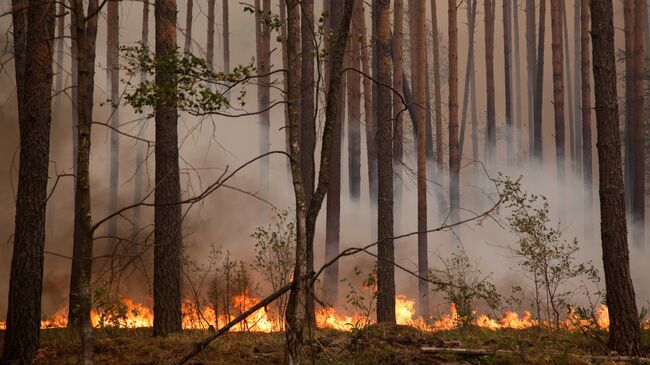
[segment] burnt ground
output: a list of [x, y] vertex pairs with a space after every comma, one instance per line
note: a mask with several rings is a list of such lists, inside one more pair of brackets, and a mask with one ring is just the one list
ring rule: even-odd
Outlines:
[[[494, 331], [476, 328], [440, 332], [435, 334], [422, 332], [412, 327], [387, 325], [373, 325], [363, 329], [344, 332], [322, 330], [316, 331], [311, 346], [305, 346], [306, 353], [310, 353], [314, 364], [379, 364], [383, 365], [420, 364], [588, 364], [593, 362], [572, 355], [608, 355], [604, 342], [605, 333], [556, 332], [535, 329]], [[207, 331], [193, 330], [163, 338], [151, 338], [151, 329], [96, 329], [95, 364], [169, 364], [181, 357], [191, 349], [193, 344], [207, 335]], [[282, 364], [284, 335], [280, 333], [228, 333], [215, 341], [189, 363], [197, 364]], [[75, 335], [64, 329], [49, 329], [42, 332], [41, 345], [34, 364], [76, 364], [79, 347]], [[512, 353], [470, 358], [462, 356], [426, 354], [419, 349], [423, 346], [467, 348], [494, 350], [508, 350]], [[644, 331], [643, 339], [646, 355], [650, 349], [650, 332]], [[593, 363], [610, 364], [614, 362], [601, 361]], [[0, 346], [4, 334], [0, 332]]]

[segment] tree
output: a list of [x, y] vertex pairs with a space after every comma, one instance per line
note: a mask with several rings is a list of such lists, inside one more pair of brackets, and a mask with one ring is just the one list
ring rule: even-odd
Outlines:
[[601, 233], [606, 290], [606, 303], [609, 309], [610, 327], [609, 348], [621, 354], [638, 355], [640, 351], [640, 334], [639, 319], [635, 299], [634, 289], [630, 273], [625, 214], [625, 207], [620, 149], [620, 141], [616, 84], [615, 52], [612, 1], [590, 0], [592, 23], [591, 32], [593, 47], [593, 70], [596, 102], [597, 144], [599, 167], [599, 193], [601, 208]]
[[[364, 109], [368, 170], [369, 193], [371, 208], [374, 208], [377, 201], [377, 194], [378, 184], [377, 179], [378, 175], [377, 170], [377, 161], [375, 157], [377, 154], [377, 148], [375, 138], [375, 116], [373, 110], [373, 84], [367, 76], [362, 79], [363, 87]], [[361, 35], [361, 61], [363, 74], [370, 75], [370, 58], [368, 54], [368, 42], [366, 32], [364, 3], [362, 1], [359, 20]]]
[[230, 43], [229, 20], [229, 5], [227, 0], [223, 0], [222, 5], [222, 16], [223, 38], [223, 70], [226, 74], [230, 73]]
[[573, 100], [574, 92], [577, 94], [577, 90], [572, 90], [571, 61], [571, 57], [569, 49], [567, 16], [566, 9], [566, 2], [562, 1], [560, 10], [561, 10], [562, 21], [561, 22], [562, 26], [563, 44], [564, 50], [563, 55], [565, 64], [564, 68], [564, 72], [566, 79], [566, 93], [568, 105], [567, 111], [569, 123], [570, 164], [572, 170], [577, 172], [578, 150], [577, 140], [578, 130], [573, 111], [576, 106]]
[[511, 18], [512, 6], [510, 0], [503, 0], [503, 11], [504, 57], [505, 93], [506, 134], [506, 139], [507, 161], [509, 165], [514, 162], [513, 153], [512, 110], [512, 77], [511, 64], [512, 60], [511, 53], [511, 47], [512, 43], [511, 34], [512, 25]]
[[[391, 90], [383, 85], [391, 85], [391, 61], [390, 0], [377, 0], [375, 4], [373, 21], [376, 29], [375, 46], [377, 50], [377, 80], [378, 84], [376, 98], [378, 107], [376, 140], [377, 146], [378, 176], [378, 239], [380, 243], [378, 247], [377, 278], [378, 283], [377, 300], [377, 321], [395, 323], [395, 283], [394, 272], [393, 213], [393, 131], [391, 95]], [[424, 113], [417, 113], [423, 117]]]
[[[164, 336], [170, 333], [181, 331], [181, 259], [182, 243], [180, 197], [180, 184], [177, 123], [178, 117], [175, 101], [170, 100], [155, 107], [155, 171], [154, 254], [154, 317], [153, 330], [154, 336]], [[156, 0], [155, 5], [156, 57], [160, 59], [171, 56], [176, 50], [176, 0]], [[161, 88], [175, 90], [176, 77], [160, 63], [158, 62], [155, 77], [156, 85]]]
[[[516, 149], [520, 151], [523, 146], [523, 144], [520, 137], [523, 130], [523, 121], [521, 111], [521, 71], [520, 48], [519, 10], [518, 0], [513, 0], [513, 14], [514, 44], [514, 64], [515, 70], [514, 91], [515, 95], [514, 116], [514, 124], [518, 131], [513, 136], [513, 142]], [[515, 152], [519, 161], [521, 157], [519, 152]]]
[[443, 148], [442, 125], [442, 106], [440, 74], [439, 33], [437, 23], [437, 17], [436, 0], [431, 0], [432, 23], [433, 35], [433, 56], [434, 68], [433, 68], [435, 89], [434, 93], [435, 113], [436, 154], [436, 160], [439, 169], [443, 168]]
[[[119, 9], [118, 1], [113, 0], [107, 3], [107, 76], [108, 94], [110, 95], [111, 107], [111, 112], [109, 124], [111, 128], [110, 139], [110, 167], [109, 186], [108, 211], [112, 213], [117, 210], [118, 196], [119, 166], [119, 129], [120, 123], [118, 106], [120, 97], [119, 90]], [[115, 218], [108, 221], [107, 233], [109, 237], [115, 244], [117, 235], [117, 219]]]
[[10, 277], [6, 332], [4, 338], [4, 348], [0, 363], [31, 363], [39, 345], [39, 339], [45, 234], [45, 223], [49, 158], [49, 137], [51, 122], [51, 93], [53, 81], [52, 63], [55, 16], [55, 2], [20, 1], [14, 0], [12, 4], [15, 67], [20, 135], [20, 157], [13, 251]]
[[546, 0], [541, 0], [540, 3], [539, 26], [538, 35], [538, 47], [537, 52], [535, 85], [534, 106], [534, 122], [533, 157], [540, 163], [543, 159], [542, 119], [542, 107], [543, 89], [544, 51], [545, 27]]
[[[193, 18], [193, 0], [189, 0], [187, 1], [186, 24], [185, 28], [184, 51], [187, 52], [191, 52], [192, 44], [192, 27], [194, 19]], [[227, 72], [229, 71], [224, 71]]]
[[[257, 89], [260, 130], [260, 140], [259, 142], [260, 154], [264, 154], [268, 152], [270, 148], [270, 89], [271, 83], [269, 74], [271, 63], [270, 58], [271, 54], [270, 41], [271, 30], [270, 21], [270, 0], [262, 0], [260, 8], [260, 0], [256, 0], [255, 3], [256, 10], [255, 14], [256, 28], [256, 39], [258, 83]], [[269, 158], [263, 158], [260, 162], [260, 180], [263, 190], [268, 190], [269, 170]]]
[[[591, 220], [593, 215], [592, 209], [593, 205], [592, 162], [592, 150], [591, 111], [591, 84], [589, 38], [589, 0], [580, 0], [580, 32], [581, 92], [580, 104], [582, 131], [582, 167], [585, 192], [585, 218], [588, 223]], [[589, 228], [585, 228], [588, 238], [591, 231]]]
[[551, 20], [552, 42], [552, 57], [553, 79], [553, 95], [554, 99], [553, 103], [554, 109], [556, 162], [558, 182], [563, 185], [565, 178], [565, 159], [564, 152], [565, 146], [564, 99], [563, 47], [562, 14], [561, 12], [562, 4], [560, 0], [551, 0]]
[[527, 45], [526, 49], [527, 55], [527, 80], [528, 112], [528, 148], [530, 156], [532, 157], [534, 153], [534, 104], [535, 100], [534, 96], [536, 88], [536, 55], [535, 44], [536, 40], [535, 25], [535, 0], [526, 0], [526, 16], [525, 20], [526, 30], [526, 41]]
[[[214, 69], [214, 38], [215, 28], [214, 30], [215, 22], [215, 0], [208, 0], [208, 7], [207, 20], [208, 24], [207, 29], [207, 42], [206, 59], [209, 65]], [[259, 37], [260, 33], [258, 26], [259, 22], [256, 22], [256, 36]]]
[[[361, 191], [360, 187], [361, 183], [361, 77], [359, 73], [355, 72], [347, 72], [348, 98], [348, 149], [349, 163], [348, 167], [349, 189], [350, 198], [357, 202], [360, 199]], [[356, 70], [361, 69], [361, 65], [360, 49], [362, 46], [360, 39], [361, 26], [359, 20], [363, 15], [360, 3], [356, 3], [353, 10], [352, 21], [350, 33], [351, 33], [349, 48], [349, 67]]]
[[644, 138], [645, 134], [644, 117], [644, 99], [645, 59], [643, 39], [644, 29], [643, 8], [647, 6], [646, 2], [641, 0], [634, 0], [634, 27], [633, 31], [634, 37], [632, 53], [632, 73], [627, 75], [632, 76], [632, 95], [633, 101], [632, 105], [634, 109], [632, 119], [629, 124], [630, 132], [630, 151], [631, 209], [632, 242], [638, 246], [643, 246], [645, 241], [645, 162], [644, 158], [645, 154]]
[[[402, 197], [402, 180], [403, 172], [402, 163], [404, 152], [403, 142], [404, 138], [403, 134], [404, 132], [402, 111], [405, 107], [400, 97], [392, 97], [392, 107], [394, 126], [393, 150], [392, 154], [393, 158], [393, 167], [395, 175], [394, 182], [394, 201], [397, 202], [396, 215], [399, 220]], [[393, 71], [392, 85], [394, 90], [402, 90], [404, 80], [402, 76], [404, 67], [403, 58], [403, 17], [404, 13], [403, 0], [395, 0], [394, 4], [393, 33], [392, 39]]]
[[493, 0], [484, 0], [485, 26], [485, 46], [486, 68], [486, 87], [487, 109], [487, 134], [485, 152], [486, 158], [489, 166], [494, 167], [496, 160], [496, 138], [495, 103], [494, 68], [494, 39], [495, 17], [495, 4]]
[[[582, 111], [582, 98], [581, 89], [582, 85], [581, 54], [581, 6], [582, 0], [574, 2], [574, 54], [573, 58], [574, 68], [574, 87], [573, 91], [575, 96], [575, 102], [572, 107], [574, 115], [573, 117], [576, 128], [575, 137], [576, 159], [575, 163], [576, 167], [576, 171], [578, 174], [582, 171], [583, 165], [583, 159], [582, 155], [583, 151], [583, 138]], [[564, 32], [568, 32], [568, 24]]]
[[463, 106], [461, 118], [461, 124], [459, 144], [459, 155], [462, 156], [464, 147], [466, 125], [467, 123], [467, 114], [470, 100], [469, 100], [472, 88], [472, 81], [474, 77], [474, 40], [476, 11], [477, 1], [469, 0], [467, 3], [468, 31], [469, 35], [468, 46], [468, 54], [466, 66], [463, 99]]
[[458, 52], [457, 35], [458, 31], [457, 24], [457, 9], [455, 0], [448, 0], [449, 8], [448, 12], [449, 16], [449, 28], [448, 32], [449, 36], [449, 165], [450, 213], [450, 219], [451, 223], [457, 223], [460, 219], [460, 188], [459, 183], [460, 167], [459, 142], [458, 119]]
[[286, 345], [285, 364], [301, 364], [303, 350], [302, 345], [307, 316], [307, 307], [308, 293], [312, 285], [306, 262], [307, 258], [306, 249], [309, 239], [313, 240], [316, 221], [327, 189], [329, 177], [327, 173], [334, 132], [335, 119], [340, 115], [339, 107], [340, 103], [334, 100], [340, 97], [340, 86], [344, 52], [348, 38], [354, 0], [346, 0], [343, 6], [343, 17], [335, 32], [337, 37], [331, 50], [332, 70], [332, 78], [329, 83], [327, 96], [325, 124], [322, 139], [322, 148], [318, 183], [311, 200], [306, 201], [301, 169], [301, 154], [299, 133], [300, 117], [300, 87], [301, 83], [300, 38], [300, 2], [296, 0], [286, 0], [287, 26], [288, 89], [289, 117], [286, 122], [286, 130], [289, 135], [292, 179], [294, 189], [296, 209], [296, 262], [293, 274], [294, 284], [291, 288], [286, 314]]

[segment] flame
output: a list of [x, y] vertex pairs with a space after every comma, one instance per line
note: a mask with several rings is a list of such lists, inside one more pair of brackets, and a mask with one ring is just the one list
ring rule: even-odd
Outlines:
[[[232, 298], [231, 314], [216, 314], [212, 308], [203, 305], [200, 312], [193, 301], [187, 300], [182, 305], [182, 326], [186, 329], [206, 329], [212, 326], [219, 327], [224, 325], [259, 302], [259, 298], [244, 292]], [[456, 329], [459, 325], [459, 318], [455, 305], [451, 305], [449, 314], [444, 315], [437, 319], [428, 321], [416, 314], [415, 300], [399, 294], [396, 298], [396, 320], [398, 324], [410, 326], [429, 332]], [[371, 324], [373, 320], [368, 315], [357, 313], [343, 314], [331, 307], [319, 308], [316, 314], [316, 323], [319, 328], [327, 328], [342, 331], [348, 331]], [[480, 327], [494, 330], [507, 329], [524, 329], [538, 326], [540, 322], [533, 318], [530, 311], [526, 310], [523, 315], [509, 310], [499, 320], [483, 314], [476, 316], [474, 324]], [[264, 307], [256, 311], [245, 320], [233, 327], [230, 331], [271, 332], [283, 331], [284, 319], [273, 314]], [[153, 327], [153, 312], [148, 306], [126, 298], [122, 300], [128, 310], [125, 316], [118, 321], [117, 325], [128, 328]], [[609, 315], [607, 306], [602, 305], [595, 310], [595, 322], [581, 317], [571, 308], [566, 320], [561, 322], [560, 327], [575, 331], [582, 327], [597, 327], [604, 330], [609, 329]], [[41, 328], [64, 328], [67, 324], [67, 308], [62, 308], [48, 319], [41, 321]], [[91, 311], [91, 320], [94, 328], [116, 324], [110, 322], [98, 312]], [[641, 323], [642, 329], [650, 330], [650, 318]], [[0, 320], [0, 330], [6, 330], [6, 323]]]

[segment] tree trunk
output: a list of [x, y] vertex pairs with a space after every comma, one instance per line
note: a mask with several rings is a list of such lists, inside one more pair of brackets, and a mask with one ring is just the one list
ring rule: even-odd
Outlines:
[[[348, 88], [348, 146], [349, 164], [348, 168], [349, 182], [349, 192], [350, 196], [357, 204], [360, 199], [361, 163], [361, 78], [359, 73], [352, 71], [346, 72]], [[351, 28], [351, 36], [349, 48], [350, 60], [350, 67], [356, 70], [361, 70], [360, 63], [361, 63], [360, 52], [361, 44], [359, 40], [361, 30], [359, 19], [363, 15], [360, 3], [356, 3], [353, 10], [353, 16]]]
[[464, 145], [467, 120], [467, 113], [469, 108], [471, 85], [474, 73], [474, 48], [475, 18], [477, 1], [473, 0], [468, 0], [467, 3], [468, 31], [468, 54], [465, 73], [465, 78], [463, 100], [463, 107], [461, 117], [461, 124], [459, 140], [459, 156], [463, 156]]
[[551, 20], [552, 42], [552, 54], [553, 84], [555, 135], [556, 163], [558, 183], [563, 186], [565, 178], [565, 146], [564, 99], [563, 50], [562, 11], [561, 13], [562, 5], [561, 0], [551, 0]]
[[[107, 84], [111, 102], [111, 113], [109, 123], [111, 127], [110, 138], [110, 163], [108, 209], [108, 215], [117, 210], [118, 200], [119, 164], [119, 129], [120, 123], [118, 106], [120, 102], [119, 85], [119, 6], [118, 1], [114, 1], [107, 2]], [[118, 221], [116, 217], [108, 221], [107, 234], [113, 246], [117, 244], [117, 228]]]
[[[223, 72], [229, 75], [230, 71], [230, 43], [229, 20], [229, 5], [227, 0], [222, 0], [222, 11], [223, 43]], [[230, 94], [229, 90], [225, 95], [229, 99]]]
[[54, 2], [44, 3], [13, 0], [14, 49], [20, 132], [20, 159], [16, 205], [15, 230], [10, 278], [6, 332], [4, 338], [4, 349], [0, 363], [31, 363], [39, 346], [45, 235], [45, 225], [49, 156], [49, 138], [51, 122], [51, 93], [53, 81], [52, 63], [55, 16]]
[[543, 76], [544, 66], [544, 53], [545, 31], [545, 26], [546, 0], [540, 0], [539, 30], [538, 31], [538, 44], [536, 66], [537, 67], [536, 74], [534, 105], [534, 130], [533, 153], [533, 157], [539, 162], [543, 162], [543, 150], [542, 127], [542, 110], [543, 88], [544, 80]]
[[[301, 95], [300, 116], [301, 120], [299, 130], [301, 157], [300, 165], [302, 176], [302, 182], [306, 201], [309, 202], [312, 198], [314, 190], [315, 172], [315, 164], [314, 155], [316, 140], [315, 101], [314, 60], [315, 51], [314, 38], [314, 0], [302, 0], [301, 32], [301, 47], [302, 51], [301, 64], [301, 83], [300, 87]], [[313, 236], [306, 239], [307, 273], [312, 273], [314, 269], [314, 259]], [[307, 302], [308, 308], [308, 316], [311, 323], [315, 323], [315, 314], [313, 293], [311, 291]]]
[[629, 125], [630, 129], [630, 155], [631, 203], [631, 220], [630, 225], [632, 232], [632, 242], [639, 247], [644, 246], [645, 236], [645, 158], [644, 138], [645, 134], [644, 121], [644, 84], [645, 74], [643, 37], [644, 31], [643, 7], [648, 6], [644, 0], [634, 0], [634, 27], [633, 32], [634, 38], [632, 58], [632, 94], [634, 111]]
[[597, 144], [599, 167], [599, 192], [601, 208], [601, 233], [606, 289], [606, 303], [609, 309], [610, 327], [609, 346], [611, 350], [623, 355], [640, 355], [640, 329], [633, 285], [630, 273], [625, 216], [625, 206], [622, 175], [616, 82], [615, 53], [612, 1], [591, 0], [593, 56], [593, 70], [595, 86], [597, 129]]
[[523, 132], [523, 121], [521, 111], [521, 69], [520, 46], [519, 12], [519, 7], [518, 0], [513, 0], [513, 14], [514, 44], [514, 62], [515, 70], [514, 91], [515, 95], [514, 114], [514, 121], [513, 126], [514, 130], [513, 139], [513, 146], [514, 144], [516, 162], [519, 163], [521, 161], [522, 141], [521, 135]]
[[436, 0], [431, 0], [432, 21], [433, 35], [433, 46], [434, 78], [435, 120], [436, 148], [436, 161], [439, 169], [442, 169], [444, 165], [443, 158], [443, 147], [442, 124], [442, 101], [441, 92], [440, 69], [439, 40], [439, 33], [437, 23], [437, 15]]
[[[143, 181], [143, 172], [145, 160], [145, 151], [142, 143], [138, 143], [136, 153], [136, 169], [134, 179], [134, 198], [133, 203], [136, 204], [142, 201], [143, 195], [142, 189]], [[143, 46], [148, 47], [149, 31], [149, 4], [146, 0], [143, 4], [142, 27], [141, 42]], [[133, 224], [134, 230], [133, 237], [136, 238], [140, 230], [140, 215], [141, 209], [139, 205], [133, 208]], [[143, 138], [145, 133], [146, 124], [143, 120], [140, 124], [138, 134], [138, 138]], [[146, 81], [146, 73], [141, 71], [140, 78], [140, 82], [143, 83]]]
[[[215, 0], [208, 0], [207, 29], [207, 42], [206, 59], [211, 68], [214, 68], [214, 50], [215, 16]], [[256, 37], [259, 37], [261, 32], [258, 27], [259, 22], [256, 21]], [[256, 4], [260, 1], [256, 0]], [[256, 11], [258, 8], [256, 5]]]
[[[582, 167], [585, 195], [585, 222], [591, 222], [593, 217], [592, 152], [591, 107], [591, 83], [589, 37], [589, 0], [580, 0], [580, 50], [581, 90], [580, 107], [581, 113], [582, 135]], [[591, 228], [585, 225], [585, 232], [588, 239], [591, 235]]]
[[[341, 177], [341, 134], [343, 121], [340, 111], [335, 118], [333, 126], [334, 130], [332, 144], [330, 150], [329, 162], [327, 174], [329, 175], [327, 195], [326, 226], [325, 261], [329, 261], [339, 253], [340, 237], [340, 207], [341, 201], [340, 197]], [[332, 265], [324, 272], [323, 287], [327, 297], [327, 303], [335, 306], [338, 296], [338, 288], [339, 278], [338, 261]], [[330, 24], [335, 26], [339, 24], [343, 17], [343, 0], [330, 0]], [[332, 27], [330, 33], [332, 36], [329, 43], [330, 47], [339, 47], [333, 41], [341, 36], [336, 32], [347, 32], [348, 30], [339, 29]], [[333, 71], [334, 56], [330, 53], [327, 61], [329, 65], [326, 72], [330, 73], [327, 79], [330, 81], [334, 78]], [[330, 106], [338, 110], [342, 110], [343, 106], [343, 99], [335, 98], [332, 101], [340, 104]], [[343, 88], [337, 92], [343, 94]], [[342, 76], [336, 75], [337, 78]]]
[[[393, 120], [395, 124], [394, 128], [393, 149], [393, 167], [395, 175], [394, 180], [394, 200], [397, 206], [395, 209], [397, 219], [399, 219], [402, 196], [402, 179], [403, 173], [402, 162], [404, 153], [403, 150], [403, 110], [405, 106], [400, 97], [392, 97]], [[403, 89], [404, 78], [400, 76], [403, 74], [403, 15], [404, 13], [403, 0], [395, 0], [394, 4], [393, 35], [392, 39], [393, 69], [393, 76], [392, 81], [393, 89], [398, 91]]]
[[[369, 194], [370, 202], [372, 208], [376, 207], [378, 190], [377, 174], [377, 148], [375, 138], [374, 118], [373, 107], [373, 83], [368, 77], [362, 77], [363, 89], [365, 125], [368, 168]], [[361, 11], [362, 15], [360, 18], [361, 30], [361, 60], [362, 70], [366, 75], [370, 75], [370, 58], [368, 54], [368, 42], [366, 33], [364, 2], [361, 2]]]
[[573, 102], [574, 92], [577, 94], [577, 90], [572, 90], [573, 86], [571, 72], [571, 61], [568, 37], [568, 27], [566, 7], [565, 1], [562, 1], [561, 6], [563, 43], [564, 51], [564, 73], [566, 76], [566, 93], [568, 105], [566, 112], [568, 114], [569, 124], [570, 163], [571, 171], [577, 172], [578, 150], [577, 139], [578, 129], [574, 115], [574, 110], [577, 104]]
[[[193, 0], [187, 0], [186, 24], [185, 31], [184, 47], [184, 51], [191, 54], [192, 42], [192, 36], [193, 14]], [[224, 72], [228, 72], [224, 70]]]
[[534, 104], [535, 100], [534, 96], [536, 88], [536, 53], [535, 44], [536, 40], [535, 25], [535, 0], [526, 0], [526, 23], [527, 63], [527, 90], [528, 102], [527, 106], [528, 112], [528, 116], [527, 120], [528, 126], [528, 149], [529, 157], [534, 156]]
[[511, 48], [512, 41], [511, 36], [511, 31], [512, 27], [511, 18], [512, 5], [510, 0], [503, 0], [503, 6], [504, 52], [505, 98], [506, 132], [506, 151], [508, 165], [512, 165], [514, 161], [513, 156], [513, 147], [512, 114], [512, 95]]
[[[255, 15], [257, 34], [256, 32], [257, 63], [258, 83], [257, 87], [260, 130], [259, 153], [260, 155], [268, 153], [270, 149], [270, 76], [270, 53], [271, 55], [270, 42], [271, 29], [267, 17], [270, 12], [270, 0], [262, 0], [260, 8], [260, 0], [255, 0], [256, 11]], [[263, 191], [268, 190], [269, 172], [269, 158], [265, 157], [260, 160], [260, 181]]]
[[[175, 103], [172, 102], [164, 105], [157, 105], [155, 109], [155, 182], [154, 253], [154, 320], [153, 329], [154, 336], [164, 336], [170, 333], [181, 331], [181, 259], [182, 243], [181, 220], [181, 207], [177, 202], [181, 201], [178, 153], [178, 135], [177, 128], [178, 116]], [[176, 0], [155, 0], [156, 57], [170, 57], [176, 48]], [[175, 89], [175, 77], [164, 72], [156, 72], [155, 80], [158, 87]]]
[[[378, 112], [376, 140], [377, 144], [378, 176], [378, 238], [381, 242], [378, 246], [377, 278], [378, 282], [377, 303], [377, 321], [395, 323], [395, 283], [394, 272], [393, 213], [393, 132], [391, 96], [391, 90], [384, 87], [378, 87], [377, 104], [379, 108]], [[375, 42], [378, 56], [377, 65], [377, 82], [384, 85], [391, 85], [391, 69], [390, 0], [377, 0], [373, 20], [376, 24], [377, 32]]]
[[486, 159], [489, 167], [494, 168], [496, 161], [496, 133], [495, 100], [494, 69], [494, 40], [495, 18], [495, 4], [493, 0], [484, 0], [485, 24], [485, 46], [486, 68], [486, 88], [487, 110], [487, 135], [485, 151]]

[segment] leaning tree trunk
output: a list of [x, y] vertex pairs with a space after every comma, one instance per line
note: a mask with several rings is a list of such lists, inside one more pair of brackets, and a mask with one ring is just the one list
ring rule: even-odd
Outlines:
[[599, 167], [599, 191], [601, 210], [601, 233], [606, 289], [606, 301], [609, 311], [610, 327], [609, 346], [611, 350], [623, 355], [640, 355], [640, 327], [633, 285], [630, 272], [625, 213], [624, 189], [622, 176], [616, 77], [615, 51], [612, 0], [591, 0], [592, 25], [591, 30], [593, 46], [593, 70], [595, 85], [597, 132], [597, 144]]
[[[177, 123], [178, 119], [176, 104], [171, 102], [155, 106], [155, 170], [154, 255], [154, 317], [153, 330], [154, 336], [164, 336], [170, 333], [181, 331], [181, 257], [182, 245], [181, 226], [180, 185]], [[176, 0], [155, 0], [156, 58], [171, 57], [176, 48]], [[175, 76], [160, 70], [155, 75], [156, 85], [167, 92], [175, 93], [176, 85]]]
[[12, 4], [15, 66], [20, 136], [20, 157], [13, 252], [10, 276], [6, 334], [4, 338], [4, 348], [0, 363], [31, 363], [39, 346], [45, 235], [45, 225], [49, 156], [49, 138], [51, 122], [51, 93], [53, 81], [52, 63], [55, 16], [54, 2], [31, 2], [14, 0]]
[[536, 40], [535, 25], [535, 0], [526, 0], [526, 17], [525, 21], [526, 25], [526, 34], [525, 36], [527, 45], [526, 49], [527, 53], [527, 95], [528, 105], [527, 103], [528, 115], [527, 121], [528, 127], [528, 149], [529, 157], [533, 157], [534, 135], [534, 104], [535, 100], [534, 95], [536, 88], [536, 53], [535, 44]]
[[542, 110], [543, 88], [544, 80], [543, 76], [544, 66], [544, 52], [545, 30], [545, 26], [546, 0], [541, 0], [540, 3], [539, 28], [538, 33], [538, 47], [537, 52], [535, 86], [534, 107], [534, 125], [533, 158], [537, 160], [537, 162], [542, 162], [543, 158], [542, 119]]
[[[377, 276], [378, 281], [377, 304], [377, 321], [395, 323], [395, 283], [394, 270], [393, 213], [393, 129], [391, 97], [391, 90], [384, 87], [377, 87], [377, 97], [378, 113], [376, 138], [377, 146], [378, 174], [378, 238], [379, 242], [378, 249]], [[377, 82], [383, 85], [391, 85], [391, 63], [390, 0], [377, 0], [373, 20], [376, 24], [377, 31], [375, 45], [378, 54], [377, 65]]]
[[495, 100], [494, 69], [494, 40], [495, 18], [495, 4], [493, 0], [484, 0], [485, 24], [485, 47], [486, 69], [486, 88], [487, 110], [487, 134], [485, 150], [486, 159], [489, 167], [494, 168], [496, 164], [496, 133]]
[[512, 42], [511, 37], [511, 31], [512, 27], [511, 20], [511, 14], [512, 8], [510, 0], [503, 0], [503, 4], [504, 54], [505, 95], [506, 135], [506, 160], [509, 166], [514, 162], [513, 155], [514, 152], [513, 147], [512, 116], [512, 79], [511, 64], [512, 60], [511, 55], [511, 46]]
[[563, 186], [565, 178], [565, 146], [564, 97], [563, 50], [562, 12], [561, 14], [562, 5], [561, 0], [551, 0], [551, 21], [552, 43], [553, 92], [554, 99], [553, 104], [554, 108], [555, 136], [556, 163], [558, 183]]
[[[110, 161], [108, 205], [108, 213], [111, 214], [117, 210], [118, 200], [119, 162], [119, 125], [120, 123], [118, 106], [120, 101], [119, 88], [119, 9], [118, 1], [109, 1], [107, 5], [107, 76], [108, 94], [110, 95], [111, 107], [111, 113], [109, 123], [111, 128], [110, 137]], [[117, 228], [118, 221], [116, 217], [108, 221], [107, 234], [114, 247], [117, 243]]]
[[442, 100], [441, 93], [440, 70], [439, 38], [437, 20], [437, 15], [436, 0], [431, 0], [432, 21], [433, 35], [433, 59], [434, 65], [433, 70], [434, 74], [434, 94], [435, 116], [436, 151], [436, 160], [438, 169], [442, 169], [444, 164], [443, 155], [442, 116]]
[[[592, 152], [591, 107], [591, 84], [589, 34], [589, 0], [580, 0], [580, 29], [581, 95], [581, 113], [582, 135], [582, 167], [585, 195], [585, 222], [591, 222], [593, 215]], [[591, 237], [592, 228], [585, 224], [585, 231], [587, 239]]]

